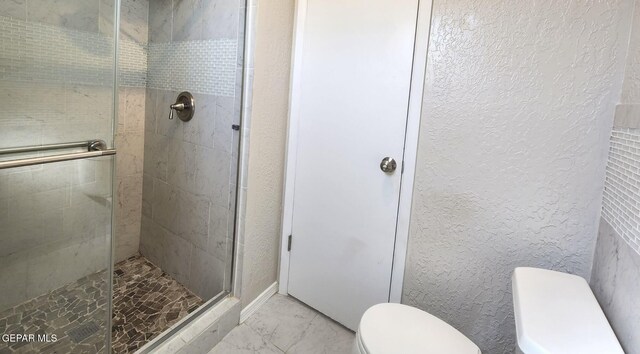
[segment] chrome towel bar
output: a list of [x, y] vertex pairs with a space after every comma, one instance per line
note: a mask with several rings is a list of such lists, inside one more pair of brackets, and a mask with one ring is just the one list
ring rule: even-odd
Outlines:
[[28, 166], [42, 164], [75, 160], [82, 159], [105, 156], [113, 155], [117, 154], [115, 149], [105, 149], [107, 150], [102, 150], [83, 152], [64, 154], [30, 158], [5, 161], [0, 161], [0, 170], [4, 169]]
[[88, 141], [55, 144], [30, 146], [0, 149], [0, 155], [43, 151], [56, 150], [70, 148], [75, 148], [86, 147], [88, 151], [64, 154], [19, 159], [4, 161], [0, 161], [0, 169], [4, 169], [28, 166], [42, 164], [75, 160], [102, 156], [115, 155], [116, 149], [106, 149], [106, 143], [102, 140], [97, 139]]
[[71, 148], [77, 148], [86, 147], [90, 151], [103, 150], [106, 146], [105, 142], [101, 140], [96, 139], [92, 140], [77, 142], [63, 143], [43, 145], [26, 146], [22, 147], [4, 148], [0, 149], [0, 155], [22, 153], [43, 151], [64, 149]]

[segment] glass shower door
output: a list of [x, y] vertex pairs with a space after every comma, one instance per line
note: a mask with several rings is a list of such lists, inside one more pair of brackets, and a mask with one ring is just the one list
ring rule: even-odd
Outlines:
[[107, 0], [96, 1], [72, 0], [14, 0], [0, 2], [0, 133], [0, 353], [27, 352], [49, 353], [108, 352], [110, 310], [112, 187], [114, 124], [114, 4]]

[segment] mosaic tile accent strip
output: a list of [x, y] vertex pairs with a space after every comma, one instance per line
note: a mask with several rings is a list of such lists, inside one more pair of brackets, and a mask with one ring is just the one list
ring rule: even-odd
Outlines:
[[47, 82], [63, 82], [61, 81], [100, 83], [110, 79], [112, 50], [112, 39], [97, 33], [85, 32], [37, 23], [30, 23], [12, 18], [0, 17], [0, 51], [1, 55], [0, 80], [35, 80]]
[[149, 43], [148, 66], [148, 87], [169, 90], [181, 90], [187, 88], [192, 92], [230, 97], [235, 96], [236, 77], [237, 39], [218, 39], [214, 40], [202, 40], [161, 43]]
[[177, 322], [182, 318], [202, 305], [203, 301], [160, 269], [141, 256], [136, 256], [117, 264], [114, 270], [115, 287], [114, 292], [114, 307], [112, 335], [113, 336], [112, 349], [113, 353], [132, 353]]
[[602, 216], [614, 229], [636, 252], [640, 255], [640, 129], [628, 129], [614, 128], [611, 134], [609, 156], [606, 173], [603, 201]]
[[[0, 16], [0, 80], [45, 82], [50, 83], [72, 83], [96, 85], [111, 85], [113, 65], [113, 41], [112, 37], [97, 33], [76, 30]], [[129, 40], [122, 40], [120, 58], [120, 78], [122, 86], [146, 87], [147, 47]]]
[[[112, 81], [112, 63], [113, 39], [109, 36], [103, 34], [76, 30], [0, 16], [0, 80], [40, 82], [47, 83], [69, 83], [99, 85], [110, 85]], [[235, 95], [238, 44], [236, 39], [199, 40], [164, 43], [141, 44], [123, 38], [120, 42], [119, 71], [120, 86], [135, 87], [146, 87], [171, 90], [179, 90], [187, 88], [192, 92], [231, 97]]]
[[128, 40], [120, 39], [119, 66], [119, 73], [118, 71], [119, 86], [136, 87], [146, 87], [147, 83], [147, 63], [148, 49], [146, 44], [141, 44]]
[[[57, 342], [32, 342], [4, 343], [0, 337], [0, 353], [105, 353], [106, 318], [107, 314], [106, 272], [102, 271], [83, 278], [73, 283], [13, 307], [0, 313], [0, 334], [14, 334], [57, 335]], [[136, 256], [116, 264], [114, 272], [113, 316], [112, 339], [112, 353], [132, 353], [201, 305], [203, 301], [142, 256]]]

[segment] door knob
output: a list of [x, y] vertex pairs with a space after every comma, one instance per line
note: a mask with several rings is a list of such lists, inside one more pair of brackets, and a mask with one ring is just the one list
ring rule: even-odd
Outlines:
[[384, 157], [386, 158], [383, 158], [380, 164], [380, 168], [383, 172], [388, 173], [392, 173], [396, 170], [397, 166], [397, 162], [393, 158], [389, 157]]

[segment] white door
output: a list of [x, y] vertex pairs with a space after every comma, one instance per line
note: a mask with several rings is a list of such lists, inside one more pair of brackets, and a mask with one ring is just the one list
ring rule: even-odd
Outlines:
[[[372, 305], [389, 301], [389, 297], [401, 178], [401, 172], [407, 116], [418, 5], [418, 0], [307, 0], [299, 2], [299, 6], [307, 6], [304, 22], [297, 35], [303, 35], [300, 59], [295, 65], [301, 68], [298, 87], [292, 92], [298, 101], [298, 124], [293, 205], [292, 241], [289, 265], [288, 293], [355, 331], [363, 312]], [[397, 160], [397, 169], [393, 172], [383, 172], [380, 165], [385, 156]]]

